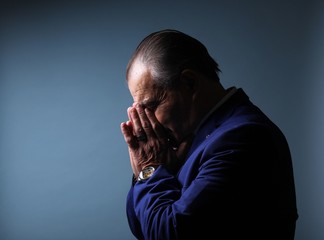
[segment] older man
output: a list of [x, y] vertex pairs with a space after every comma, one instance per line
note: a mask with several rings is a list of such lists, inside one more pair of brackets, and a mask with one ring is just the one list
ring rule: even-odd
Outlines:
[[121, 130], [129, 149], [130, 161], [133, 172], [133, 182], [127, 198], [127, 213], [129, 225], [134, 235], [139, 239], [260, 239], [294, 239], [295, 225], [297, 218], [296, 202], [292, 162], [288, 145], [284, 136], [278, 127], [257, 107], [249, 99], [242, 89], [234, 87], [226, 89], [220, 83], [218, 65], [201, 42], [179, 31], [167, 29], [149, 34], [137, 47], [128, 64], [126, 75], [128, 86], [134, 102], [128, 109], [128, 121], [121, 123]]

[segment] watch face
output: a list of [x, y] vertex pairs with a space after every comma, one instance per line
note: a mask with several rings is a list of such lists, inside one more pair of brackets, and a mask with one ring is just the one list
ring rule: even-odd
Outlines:
[[139, 175], [138, 180], [144, 180], [152, 176], [155, 170], [155, 168], [151, 166], [149, 167], [147, 167], [142, 170]]

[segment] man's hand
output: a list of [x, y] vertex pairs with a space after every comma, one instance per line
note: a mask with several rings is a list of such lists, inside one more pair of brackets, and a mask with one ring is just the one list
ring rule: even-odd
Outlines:
[[160, 165], [165, 165], [172, 171], [177, 169], [185, 156], [190, 147], [192, 138], [188, 139], [182, 143], [175, 149], [171, 144], [169, 140], [165, 129], [156, 118], [153, 112], [146, 108], [145, 109], [138, 104], [134, 103], [132, 107], [129, 107], [127, 111], [129, 119], [127, 122], [121, 123], [121, 130], [129, 149], [130, 161], [134, 175], [137, 177], [142, 169], [148, 166], [152, 166], [156, 167]]

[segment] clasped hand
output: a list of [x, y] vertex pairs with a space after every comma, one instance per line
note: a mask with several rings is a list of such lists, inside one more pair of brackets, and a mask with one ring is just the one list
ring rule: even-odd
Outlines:
[[164, 165], [172, 171], [176, 171], [179, 166], [184, 154], [188, 149], [188, 142], [185, 142], [175, 149], [171, 144], [166, 130], [158, 120], [153, 112], [147, 108], [143, 108], [140, 104], [135, 103], [130, 107], [127, 110], [129, 121], [121, 123], [121, 130], [128, 147], [131, 166], [135, 177], [137, 177], [142, 169], [148, 166], [152, 166], [157, 167], [161, 165]]

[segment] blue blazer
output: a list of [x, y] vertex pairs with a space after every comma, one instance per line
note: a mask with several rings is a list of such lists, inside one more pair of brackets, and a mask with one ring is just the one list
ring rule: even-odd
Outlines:
[[256, 239], [260, 240], [267, 239], [275, 240], [288, 239], [294, 239], [295, 223], [298, 217], [297, 211], [292, 163], [289, 148], [284, 136], [277, 126], [257, 107], [253, 105], [242, 89], [238, 89], [221, 107], [214, 112], [200, 128], [197, 133], [185, 162], [177, 174], [172, 174], [163, 166], [158, 167], [152, 177], [145, 181], [133, 183], [127, 197], [127, 215], [130, 228], [137, 239], [145, 239], [149, 240], [162, 239], [168, 240], [177, 239]]

